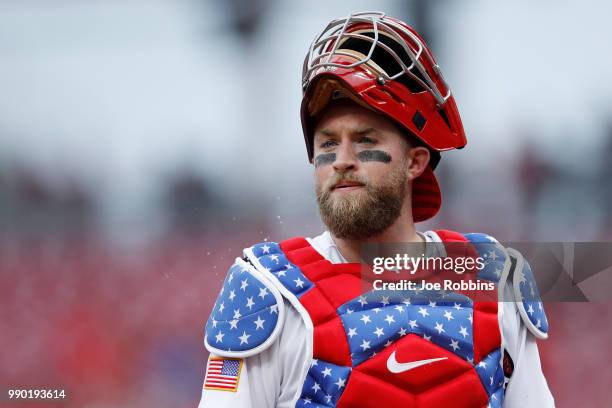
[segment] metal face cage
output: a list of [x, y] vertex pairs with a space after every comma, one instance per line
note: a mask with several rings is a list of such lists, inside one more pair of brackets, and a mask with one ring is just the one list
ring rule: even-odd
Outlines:
[[[436, 101], [438, 109], [442, 108], [452, 94], [438, 65], [423, 42], [412, 32], [393, 19], [387, 18], [384, 12], [359, 12], [342, 19], [333, 20], [314, 39], [304, 60], [302, 76], [302, 84], [304, 92], [314, 76], [322, 70], [334, 70], [338, 68], [354, 68], [365, 64], [379, 75], [378, 80], [382, 82], [399, 79], [404, 74], [432, 95]], [[401, 69], [396, 73], [388, 73], [371, 59], [377, 47], [384, 50], [395, 62]], [[343, 49], [341, 45], [350, 39], [356, 39], [370, 43], [369, 52], [357, 55], [349, 49]], [[400, 57], [394, 49], [380, 40], [384, 36], [391, 39], [400, 46], [409, 58], [410, 62]], [[426, 70], [424, 64], [430, 66], [443, 84], [443, 88], [439, 87]], [[336, 56], [348, 56], [357, 61], [350, 63], [344, 63], [332, 62]], [[366, 30], [369, 35], [364, 35], [365, 30], [346, 31], [356, 25], [370, 27]]]

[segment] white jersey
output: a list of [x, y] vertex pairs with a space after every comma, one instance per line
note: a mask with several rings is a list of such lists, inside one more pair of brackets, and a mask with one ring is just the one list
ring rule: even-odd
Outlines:
[[[300, 395], [312, 355], [308, 346], [307, 331], [302, 317], [289, 301], [284, 299], [285, 310], [283, 330], [270, 347], [254, 356], [244, 358], [241, 367], [237, 386], [234, 392], [204, 388], [199, 408], [261, 408], [272, 407], [285, 408], [294, 407]], [[507, 408], [554, 407], [554, 401], [542, 371], [536, 340], [534, 336], [525, 326], [515, 302], [508, 301], [500, 303], [504, 309], [501, 327], [504, 346], [514, 363], [514, 370], [506, 389], [503, 406]], [[346, 262], [334, 242], [329, 232], [324, 233], [307, 241], [323, 256], [332, 263]], [[438, 241], [436, 233], [429, 231], [421, 235], [429, 242]], [[507, 286], [505, 290], [506, 299], [513, 299], [512, 290]]]

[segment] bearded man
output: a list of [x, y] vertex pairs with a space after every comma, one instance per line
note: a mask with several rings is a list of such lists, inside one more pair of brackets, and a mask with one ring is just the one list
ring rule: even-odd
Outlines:
[[[206, 326], [205, 345], [210, 353], [200, 407], [479, 407], [550, 407], [555, 405], [541, 370], [536, 338], [547, 338], [548, 325], [529, 264], [518, 253], [485, 234], [463, 234], [446, 230], [418, 232], [414, 224], [434, 217], [441, 204], [440, 190], [433, 171], [440, 159], [440, 152], [465, 146], [466, 140], [455, 101], [429, 48], [415, 30], [403, 22], [380, 13], [356, 13], [344, 19], [333, 20], [313, 42], [304, 62], [303, 79], [302, 123], [309, 161], [313, 164], [317, 200], [323, 222], [329, 230], [313, 238], [296, 237], [279, 243], [263, 242], [247, 248], [231, 267]], [[495, 287], [496, 301], [480, 301], [463, 293], [438, 292], [438, 299], [421, 290], [378, 291], [363, 285], [365, 244], [411, 243], [430, 256], [445, 256], [449, 243], [466, 244], [485, 260], [477, 276]], [[483, 243], [490, 245], [485, 251], [478, 245]]]

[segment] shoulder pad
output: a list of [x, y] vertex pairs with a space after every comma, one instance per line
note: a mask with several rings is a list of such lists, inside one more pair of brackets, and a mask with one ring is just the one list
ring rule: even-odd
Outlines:
[[548, 335], [549, 326], [534, 275], [528, 262], [519, 252], [509, 247], [508, 252], [515, 260], [515, 267], [513, 268], [512, 285], [513, 292], [519, 312], [525, 325], [534, 335], [537, 339], [546, 339]]
[[489, 235], [482, 233], [468, 233], [463, 235], [474, 247], [480, 256], [484, 261], [484, 267], [478, 274], [478, 278], [488, 280], [499, 284], [499, 294], [503, 293], [504, 286], [511, 267], [510, 257], [505, 247], [499, 243], [496, 239]]
[[258, 270], [269, 276], [275, 282], [279, 282], [279, 291], [289, 300], [294, 304], [293, 298], [299, 297], [314, 287], [314, 283], [307, 278], [300, 269], [288, 259], [278, 243], [272, 242], [263, 242], [246, 249], [244, 253], [246, 256]]
[[284, 320], [284, 305], [282, 297], [277, 288], [259, 271], [252, 265], [238, 257], [229, 270], [220, 293], [216, 301], [211, 314], [206, 325], [205, 345], [209, 352], [225, 357], [234, 357], [241, 358], [256, 355], [270, 346], [280, 333]]

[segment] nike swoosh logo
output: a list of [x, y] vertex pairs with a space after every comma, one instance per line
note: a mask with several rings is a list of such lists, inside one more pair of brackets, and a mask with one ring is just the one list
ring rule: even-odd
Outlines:
[[421, 366], [433, 363], [439, 361], [446, 360], [448, 357], [435, 358], [415, 361], [411, 362], [403, 363], [399, 363], [396, 358], [396, 352], [394, 351], [389, 357], [387, 361], [387, 367], [390, 372], [396, 374], [408, 371]]

